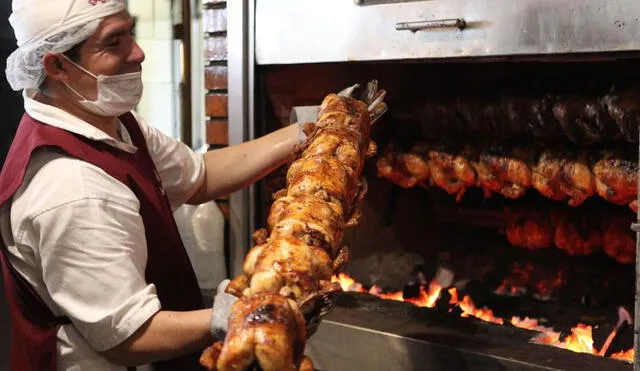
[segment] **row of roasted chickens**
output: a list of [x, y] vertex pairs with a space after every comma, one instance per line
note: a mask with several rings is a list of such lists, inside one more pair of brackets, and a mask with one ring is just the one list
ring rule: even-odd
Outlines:
[[625, 140], [634, 143], [638, 142], [638, 128], [640, 124], [640, 89], [636, 87], [628, 88], [613, 88], [607, 93], [561, 93], [533, 94], [512, 93], [494, 97], [490, 97], [485, 94], [473, 97], [430, 101], [426, 104], [421, 103], [416, 106], [416, 115], [420, 120], [421, 130], [426, 137], [437, 135], [439, 139], [464, 137], [480, 139], [498, 139], [502, 141], [510, 138], [540, 140], [551, 140], [564, 136], [574, 143], [589, 144], [617, 140]]
[[532, 208], [506, 208], [507, 223], [506, 230], [506, 236], [510, 244], [530, 250], [536, 250], [555, 247], [573, 256], [590, 255], [602, 252], [623, 264], [635, 263], [636, 241], [635, 234], [631, 229], [632, 218], [614, 213], [586, 213], [576, 209]]
[[637, 211], [637, 189], [638, 163], [632, 152], [618, 148], [593, 150], [586, 148], [572, 149], [559, 145], [552, 148], [518, 147], [509, 148], [497, 146], [478, 148], [467, 146], [456, 148], [419, 142], [407, 150], [401, 150], [392, 144], [387, 147], [383, 155], [377, 158], [377, 174], [402, 187], [409, 188], [417, 185], [439, 187], [460, 200], [468, 188], [475, 186], [482, 188], [487, 198], [495, 193], [510, 199], [521, 198], [531, 187], [552, 200], [565, 201], [572, 206], [577, 206], [596, 194], [613, 204], [630, 206], [632, 210]]

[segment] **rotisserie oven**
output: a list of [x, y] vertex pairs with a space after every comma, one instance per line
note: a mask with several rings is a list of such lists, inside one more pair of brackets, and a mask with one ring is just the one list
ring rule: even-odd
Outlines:
[[[477, 0], [388, 1], [380, 0], [271, 1], [229, 2], [229, 43], [231, 139], [237, 142], [262, 135], [290, 123], [291, 113], [299, 107], [318, 106], [326, 96], [354, 83], [375, 80], [385, 89], [389, 110], [371, 129], [371, 138], [378, 146], [377, 155], [364, 161], [362, 175], [368, 182], [368, 191], [361, 204], [360, 226], [345, 230], [339, 247], [349, 246], [349, 261], [329, 280], [342, 288], [332, 309], [306, 344], [305, 352], [317, 370], [640, 370], [640, 364], [632, 365], [639, 335], [636, 262], [640, 96], [640, 7], [633, 1]], [[251, 245], [252, 231], [271, 224], [274, 208], [286, 207], [277, 191], [291, 185], [289, 163], [249, 190], [232, 196], [232, 267], [239, 276]], [[313, 213], [331, 217], [318, 206]]]

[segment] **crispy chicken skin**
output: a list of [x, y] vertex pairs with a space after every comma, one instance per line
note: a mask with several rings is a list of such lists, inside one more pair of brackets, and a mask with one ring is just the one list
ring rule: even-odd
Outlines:
[[532, 184], [534, 188], [547, 197], [554, 200], [566, 200], [570, 206], [578, 206], [595, 193], [595, 178], [589, 166], [586, 151], [582, 151], [574, 153], [564, 148], [548, 149], [542, 152], [537, 163], [533, 168]]
[[593, 166], [593, 172], [595, 176], [596, 189], [599, 196], [612, 203], [620, 205], [628, 205], [634, 210], [637, 197], [637, 189], [638, 163], [631, 156], [620, 151], [611, 150], [609, 151], [601, 151], [599, 158]]
[[543, 195], [550, 199], [559, 201], [567, 199], [568, 195], [561, 191], [561, 187], [563, 167], [566, 161], [565, 154], [557, 150], [550, 149], [542, 152], [536, 165], [534, 166], [532, 176], [532, 186]]
[[409, 150], [405, 152], [396, 150], [393, 145], [389, 146], [381, 157], [378, 158], [376, 164], [379, 177], [385, 178], [397, 185], [404, 188], [410, 188], [416, 185], [423, 184], [430, 176], [430, 167], [426, 156], [427, 148], [423, 143], [418, 143]]
[[635, 262], [636, 258], [636, 245], [635, 234], [631, 229], [631, 218], [627, 218], [619, 216], [605, 217], [602, 221], [603, 239], [603, 250], [606, 254], [622, 264], [630, 264]]
[[448, 193], [456, 196], [456, 201], [460, 200], [468, 188], [476, 184], [476, 173], [472, 165], [466, 157], [453, 151], [442, 148], [436, 149], [434, 148], [428, 152], [428, 156], [431, 173], [431, 182], [444, 190]]
[[554, 212], [551, 215], [552, 224], [555, 226], [554, 242], [557, 247], [570, 255], [589, 255], [600, 251], [602, 247], [602, 233], [599, 227], [597, 220], [587, 215], [574, 213]]
[[506, 210], [507, 220], [506, 236], [510, 244], [530, 250], [536, 250], [546, 248], [553, 246], [554, 232], [551, 222], [547, 214], [536, 210], [522, 209], [509, 209]]
[[306, 326], [304, 318], [298, 310], [292, 307], [288, 300], [278, 294], [259, 294], [245, 300], [240, 300], [235, 303], [229, 321], [229, 330], [224, 344], [218, 343], [204, 352], [201, 358], [201, 363], [210, 369], [217, 369], [222, 371], [241, 370], [248, 369], [252, 364], [257, 363], [263, 371], [295, 371], [299, 370], [297, 365], [302, 362], [302, 355], [306, 333]]
[[510, 154], [498, 146], [494, 146], [486, 149], [480, 153], [476, 161], [473, 162], [477, 175], [478, 185], [484, 190], [487, 197], [494, 193], [498, 193], [509, 199], [513, 199], [522, 197], [531, 185], [531, 168], [527, 163], [525, 159], [515, 153]]

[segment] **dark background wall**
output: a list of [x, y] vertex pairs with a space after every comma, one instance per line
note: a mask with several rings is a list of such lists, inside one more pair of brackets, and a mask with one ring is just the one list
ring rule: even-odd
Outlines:
[[20, 93], [12, 91], [6, 79], [5, 73], [6, 65], [6, 60], [9, 55], [15, 48], [15, 40], [13, 32], [8, 21], [11, 9], [11, 1], [0, 1], [0, 162], [4, 162], [5, 157], [19, 120], [23, 112], [23, 108], [22, 99]]
[[[6, 60], [9, 55], [15, 48], [15, 41], [13, 32], [8, 21], [8, 19], [11, 9], [11, 1], [4, 0], [0, 2], [0, 163], [4, 163], [5, 157], [23, 111], [22, 99], [20, 93], [12, 91], [5, 77]], [[6, 309], [6, 302], [3, 289], [0, 295], [0, 370], [8, 370], [9, 346], [9, 320]]]

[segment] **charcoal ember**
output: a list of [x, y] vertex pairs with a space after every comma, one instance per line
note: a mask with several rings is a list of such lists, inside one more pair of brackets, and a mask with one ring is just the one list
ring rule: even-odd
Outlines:
[[440, 295], [435, 304], [435, 309], [438, 311], [443, 313], [448, 312], [452, 309], [452, 305], [450, 302], [452, 298], [452, 296], [448, 290], [443, 289], [440, 293]]
[[404, 286], [402, 292], [403, 294], [403, 298], [406, 299], [419, 298], [420, 296], [420, 291], [421, 285], [414, 282], [413, 282]]
[[473, 280], [469, 282], [465, 287], [464, 291], [462, 291], [458, 294], [458, 298], [462, 300], [464, 296], [468, 296], [472, 299], [476, 306], [476, 308], [480, 308], [486, 305], [487, 302], [494, 298], [492, 291], [488, 286], [486, 282]]
[[400, 291], [409, 282], [415, 277], [416, 267], [425, 264], [424, 259], [418, 254], [406, 251], [398, 250], [391, 252], [375, 253], [371, 254], [366, 257], [352, 260], [349, 264], [349, 273], [356, 281], [361, 283], [366, 287], [377, 286], [381, 288], [385, 291]]
[[613, 87], [609, 93], [603, 98], [603, 102], [607, 109], [609, 115], [612, 117], [625, 140], [637, 144], [639, 135], [638, 130], [640, 126], [640, 88], [636, 87], [626, 88]]

